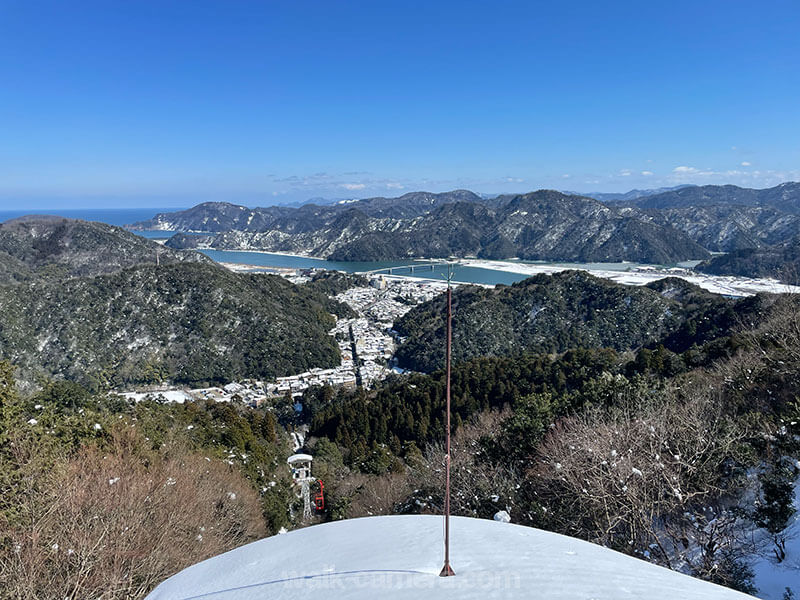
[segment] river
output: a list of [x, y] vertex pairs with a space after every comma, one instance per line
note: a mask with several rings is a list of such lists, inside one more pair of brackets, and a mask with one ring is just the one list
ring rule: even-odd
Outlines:
[[[643, 285], [661, 278], [673, 276], [682, 278], [712, 292], [731, 297], [741, 297], [760, 292], [785, 292], [800, 293], [800, 287], [781, 284], [773, 280], [705, 275], [691, 269], [699, 261], [689, 261], [673, 265], [651, 265], [627, 262], [586, 263], [547, 262], [514, 260], [492, 261], [467, 259], [453, 267], [453, 280], [457, 282], [490, 285], [504, 284], [509, 285], [540, 273], [550, 274], [568, 269], [586, 270], [596, 276], [629, 285]], [[202, 252], [217, 262], [269, 267], [294, 268], [298, 269], [313, 268], [351, 272], [364, 272], [395, 267], [393, 275], [438, 280], [444, 280], [444, 269], [438, 266], [432, 270], [403, 270], [396, 267], [420, 265], [420, 260], [362, 262], [344, 262], [270, 252], [202, 249]], [[151, 239], [164, 239], [170, 237], [173, 232], [161, 231], [135, 232]]]

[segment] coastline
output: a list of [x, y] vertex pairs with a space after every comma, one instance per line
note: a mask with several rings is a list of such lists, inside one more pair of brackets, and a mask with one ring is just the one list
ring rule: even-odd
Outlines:
[[[626, 270], [602, 268], [603, 263], [570, 264], [548, 263], [535, 263], [467, 258], [458, 260], [459, 267], [478, 269], [490, 272], [507, 273], [527, 277], [543, 274], [550, 275], [568, 270], [583, 270], [595, 276], [610, 280], [620, 284], [641, 286], [668, 277], [678, 277], [713, 293], [734, 297], [748, 296], [763, 292], [772, 293], [800, 293], [800, 287], [782, 283], [773, 279], [757, 279], [741, 277], [709, 275], [697, 272], [685, 267], [637, 264], [632, 262]], [[292, 267], [277, 265], [249, 264], [237, 261], [217, 261], [234, 271], [286, 273], [302, 266]], [[335, 261], [313, 256], [287, 252], [274, 252], [262, 250], [224, 250], [210, 249], [229, 254], [233, 252], [280, 256], [331, 263], [330, 270], [339, 270]], [[406, 280], [439, 283], [439, 278], [385, 273], [383, 277]], [[457, 279], [452, 282], [458, 285], [479, 285], [485, 287], [494, 287], [497, 283], [476, 282]], [[441, 259], [429, 259], [416, 258], [408, 260], [408, 264]], [[608, 263], [608, 267], [617, 266], [623, 263]], [[326, 268], [323, 264], [314, 268]], [[362, 274], [367, 271], [351, 271]]]
[[760, 292], [777, 293], [800, 293], [800, 287], [782, 283], [773, 279], [758, 279], [730, 276], [709, 275], [690, 271], [679, 267], [668, 267], [646, 266], [626, 271], [614, 271], [598, 269], [582, 268], [576, 266], [564, 267], [556, 265], [521, 263], [507, 263], [503, 261], [465, 260], [464, 264], [477, 268], [502, 271], [531, 276], [539, 274], [551, 274], [569, 270], [583, 270], [597, 276], [628, 285], [643, 285], [668, 277], [678, 277], [714, 293], [731, 296], [753, 295]]

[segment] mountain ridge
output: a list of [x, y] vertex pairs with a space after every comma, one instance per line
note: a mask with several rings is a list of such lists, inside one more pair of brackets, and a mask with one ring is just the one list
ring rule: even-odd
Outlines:
[[[443, 258], [448, 256], [576, 262], [609, 262], [624, 261], [662, 264], [711, 259], [710, 252], [727, 252], [759, 249], [773, 258], [781, 256], [780, 245], [789, 243], [800, 229], [800, 182], [787, 182], [771, 188], [753, 189], [729, 185], [684, 185], [666, 189], [636, 190], [600, 201], [594, 198], [551, 190], [488, 197], [462, 189], [444, 193], [412, 192], [396, 198], [381, 197], [347, 201], [325, 206], [308, 204], [299, 208], [275, 207], [253, 209], [222, 203], [205, 203], [179, 213], [163, 213], [131, 227], [193, 231], [206, 230], [208, 234], [199, 238], [178, 233], [166, 245], [178, 249], [202, 247], [230, 250], [257, 250], [295, 253], [343, 261], [403, 260], [413, 258]], [[757, 277], [765, 270], [737, 270], [740, 275]], [[755, 265], [752, 260], [740, 264]]]
[[[574, 261], [623, 261], [668, 263], [709, 257], [708, 252], [681, 232], [667, 225], [651, 222], [634, 212], [609, 206], [594, 199], [545, 190], [485, 200], [465, 189], [442, 194], [410, 193], [395, 199], [367, 199], [330, 207], [305, 206], [290, 214], [284, 209], [248, 209], [224, 205], [219, 216], [213, 216], [214, 205], [204, 204], [171, 217], [162, 214], [147, 222], [133, 224], [137, 228], [158, 228], [198, 231], [202, 226], [214, 230], [215, 238], [202, 241], [217, 249], [260, 250], [298, 253], [336, 260], [361, 261], [415, 258], [439, 258], [454, 255], [498, 259], [513, 258]], [[200, 241], [179, 236], [167, 242], [169, 246], [177, 248], [195, 247]], [[222, 230], [224, 225], [238, 223], [239, 229]]]
[[134, 234], [122, 228], [103, 223], [78, 220], [46, 215], [31, 215], [13, 219], [0, 224], [0, 285], [44, 278], [55, 279], [106, 274], [139, 264], [146, 263], [211, 262], [208, 258], [198, 253], [175, 250]]

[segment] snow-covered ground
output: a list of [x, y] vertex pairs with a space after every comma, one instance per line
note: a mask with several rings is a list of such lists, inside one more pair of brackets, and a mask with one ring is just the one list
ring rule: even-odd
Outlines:
[[759, 558], [752, 564], [755, 576], [754, 582], [759, 591], [758, 596], [765, 600], [782, 600], [786, 587], [790, 587], [796, 596], [800, 598], [800, 480], [795, 485], [795, 498], [794, 505], [797, 512], [793, 516], [784, 532], [786, 536], [786, 559], [779, 564], [770, 554], [771, 548], [769, 544], [765, 547], [765, 556]]
[[442, 518], [434, 516], [384, 516], [341, 521], [319, 525], [268, 538], [194, 565], [165, 581], [148, 596], [148, 600], [235, 600], [318, 598], [361, 600], [433, 599], [486, 600], [494, 598], [552, 600], [729, 600], [751, 597], [583, 541], [513, 524], [460, 517], [451, 519], [451, 563], [457, 576], [446, 578], [437, 576], [443, 564]]
[[[781, 283], [772, 279], [755, 279], [740, 277], [707, 275], [681, 268], [638, 267], [629, 271], [609, 270], [594, 268], [583, 269], [598, 277], [610, 279], [620, 284], [635, 285], [643, 285], [670, 276], [679, 277], [714, 293], [730, 296], [749, 296], [760, 292], [783, 293], [800, 293], [800, 287]], [[467, 266], [517, 273], [531, 276], [542, 273], [550, 274], [580, 267], [551, 264], [536, 264], [507, 261], [465, 260], [461, 263]]]
[[147, 398], [159, 399], [166, 402], [182, 404], [193, 399], [191, 395], [185, 391], [181, 390], [164, 390], [166, 391], [148, 392], [122, 392], [119, 394], [129, 400], [139, 402]]

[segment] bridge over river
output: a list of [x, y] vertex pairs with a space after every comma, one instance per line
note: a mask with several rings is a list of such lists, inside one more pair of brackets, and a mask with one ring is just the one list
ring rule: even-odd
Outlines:
[[407, 273], [417, 273], [427, 271], [434, 272], [437, 267], [457, 266], [461, 264], [460, 261], [450, 261], [442, 259], [443, 260], [420, 261], [407, 265], [403, 265], [380, 268], [362, 272], [363, 275], [374, 275], [381, 274], [394, 275], [392, 274], [401, 275]]

